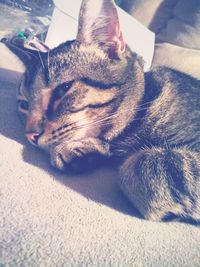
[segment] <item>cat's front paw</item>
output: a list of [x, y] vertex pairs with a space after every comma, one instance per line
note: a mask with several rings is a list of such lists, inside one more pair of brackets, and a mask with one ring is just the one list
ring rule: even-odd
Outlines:
[[76, 147], [73, 143], [69, 144], [63, 144], [62, 142], [62, 144], [55, 146], [52, 147], [50, 151], [51, 163], [52, 165], [60, 170], [64, 171], [66, 170], [73, 169], [74, 166], [75, 168], [75, 161], [82, 159], [83, 159], [83, 152], [80, 147], [80, 144], [76, 144]]
[[59, 169], [59, 170], [71, 172], [79, 172], [79, 173], [91, 170], [92, 169], [99, 167], [105, 160], [105, 156], [103, 155], [97, 150], [88, 149], [85, 142], [77, 141], [76, 142], [72, 142], [67, 144], [62, 144], [55, 146], [52, 147], [50, 151], [51, 160], [51, 164], [55, 167]]
[[51, 162], [52, 166], [53, 166], [59, 169], [60, 170], [65, 170], [66, 166], [66, 162], [70, 161], [70, 151], [68, 151], [66, 146], [60, 145], [56, 145], [58, 146], [52, 146], [50, 150], [50, 154]]

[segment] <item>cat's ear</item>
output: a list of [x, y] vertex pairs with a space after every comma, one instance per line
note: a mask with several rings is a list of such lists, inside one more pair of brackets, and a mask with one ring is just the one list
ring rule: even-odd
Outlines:
[[123, 39], [122, 33], [120, 29], [119, 21], [116, 6], [112, 0], [83, 0], [80, 10], [79, 17], [79, 21], [77, 39], [80, 43], [89, 44], [96, 43], [104, 45], [108, 47], [111, 53], [111, 56], [117, 54], [125, 52], [125, 43]]
[[[5, 44], [18, 58], [22, 61], [27, 68], [40, 58], [44, 52], [45, 53], [49, 50], [47, 46], [40, 44], [41, 45], [37, 47], [35, 46], [31, 46], [31, 43], [27, 45], [24, 40], [18, 37], [14, 37], [10, 39], [5, 38], [1, 39], [1, 42]], [[39, 54], [38, 52], [40, 52], [40, 56]]]

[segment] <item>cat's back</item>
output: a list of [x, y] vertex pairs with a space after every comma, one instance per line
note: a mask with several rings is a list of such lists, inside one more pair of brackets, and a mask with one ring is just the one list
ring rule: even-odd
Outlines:
[[169, 144], [177, 145], [181, 144], [189, 144], [197, 149], [200, 149], [200, 81], [190, 76], [175, 70], [164, 67], [157, 67], [148, 72], [145, 77], [145, 102], [149, 104], [144, 121], [143, 127], [147, 127], [149, 136], [156, 144], [157, 140], [167, 140]]
[[200, 80], [197, 79], [191, 76], [184, 73], [171, 68], [166, 67], [162, 67], [158, 66], [160, 67], [155, 67], [150, 71], [145, 74], [146, 88], [148, 94], [149, 89], [153, 95], [159, 94], [165, 91], [172, 92], [170, 93], [181, 95], [184, 97], [186, 95], [196, 95], [200, 96]]

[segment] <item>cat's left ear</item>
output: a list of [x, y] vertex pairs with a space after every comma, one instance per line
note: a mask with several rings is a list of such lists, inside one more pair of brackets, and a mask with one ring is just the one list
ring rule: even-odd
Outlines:
[[3, 43], [22, 61], [27, 68], [31, 65], [41, 57], [42, 57], [44, 53], [46, 53], [49, 49], [46, 45], [41, 42], [35, 42], [37, 41], [27, 43], [22, 39], [16, 36], [10, 39], [4, 38], [0, 40]]
[[109, 48], [110, 55], [114, 57], [125, 51], [125, 43], [120, 28], [118, 16], [116, 6], [112, 0], [83, 0], [82, 3], [79, 15], [79, 21], [77, 39], [80, 43], [88, 44], [97, 43], [105, 46]]

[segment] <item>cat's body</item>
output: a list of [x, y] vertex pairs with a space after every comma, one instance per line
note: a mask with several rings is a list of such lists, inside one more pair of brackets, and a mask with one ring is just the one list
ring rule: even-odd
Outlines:
[[87, 167], [102, 156], [109, 158], [113, 157], [119, 159], [120, 167], [118, 181], [123, 191], [133, 204], [146, 219], [160, 220], [170, 213], [187, 218], [200, 219], [200, 82], [182, 73], [166, 68], [157, 68], [144, 74], [141, 60], [125, 46], [120, 30], [116, 10], [112, 1], [97, 0], [95, 11], [92, 0], [85, 0], [82, 5], [79, 21], [79, 27], [77, 39], [62, 45], [41, 55], [42, 61], [42, 66], [36, 54], [32, 55], [30, 62], [15, 46], [7, 45], [29, 66], [19, 91], [19, 108], [26, 118], [26, 135], [29, 141], [50, 153], [52, 165], [60, 169]]
[[145, 75], [145, 90], [143, 98], [144, 102], [139, 107], [138, 115], [126, 129], [124, 133], [118, 137], [114, 143], [116, 149], [115, 153], [121, 153], [123, 159], [126, 158], [120, 169], [120, 183], [121, 187], [127, 196], [146, 218], [155, 220], [165, 218], [169, 215], [199, 220], [200, 210], [200, 103], [200, 81], [196, 80], [189, 76], [174, 70], [162, 67], [154, 69]]
[[[200, 152], [200, 125], [199, 121], [200, 111], [200, 81], [197, 80], [185, 74], [179, 72], [175, 70], [163, 67], [157, 67], [144, 74], [144, 93], [140, 103], [137, 108], [138, 112], [131, 123], [125, 130], [126, 139], [130, 140], [131, 146], [127, 144], [127, 148], [131, 147], [132, 151], [140, 149], [142, 147], [154, 146], [161, 147], [180, 147], [185, 146], [191, 149]], [[123, 144], [124, 139], [123, 136], [117, 138], [116, 143], [120, 140]]]

